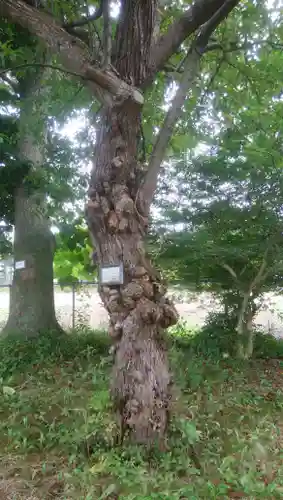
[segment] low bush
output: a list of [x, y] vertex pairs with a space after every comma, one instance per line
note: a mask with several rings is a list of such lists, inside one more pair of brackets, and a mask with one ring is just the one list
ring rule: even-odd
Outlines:
[[[215, 359], [221, 359], [229, 357], [233, 358], [236, 356], [237, 342], [237, 334], [235, 330], [235, 321], [227, 316], [223, 313], [210, 313], [203, 327], [194, 330], [187, 326], [185, 322], [181, 322], [169, 330], [169, 337], [172, 343], [175, 347], [189, 351], [191, 357], [199, 356], [204, 357], [209, 357]], [[254, 348], [253, 357], [266, 359], [273, 358], [283, 358], [283, 340], [277, 339], [261, 330], [254, 330]]]
[[279, 359], [283, 358], [283, 340], [276, 338], [272, 335], [259, 330], [255, 332], [253, 358], [274, 359]]
[[103, 355], [107, 355], [110, 345], [110, 339], [106, 332], [100, 331], [84, 331], [79, 334], [75, 331], [70, 334], [60, 335], [49, 332], [41, 335], [37, 338], [4, 338], [0, 340], [0, 379], [10, 374], [31, 368], [35, 365], [39, 365], [48, 361], [49, 363], [69, 361], [74, 361], [79, 358], [80, 360]]

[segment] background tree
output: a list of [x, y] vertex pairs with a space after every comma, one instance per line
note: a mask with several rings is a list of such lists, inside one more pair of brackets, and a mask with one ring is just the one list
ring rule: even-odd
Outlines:
[[[198, 136], [202, 146], [180, 161], [169, 164], [157, 199], [158, 215], [155, 229], [167, 237], [159, 239], [162, 266], [170, 267], [171, 274], [188, 285], [216, 292], [221, 296], [227, 317], [231, 320], [230, 327], [239, 333], [239, 355], [249, 357], [252, 353], [252, 320], [259, 306], [259, 299], [264, 292], [279, 289], [282, 273], [282, 219], [281, 206], [283, 182], [281, 153], [282, 149], [282, 125], [280, 117], [281, 102], [280, 63], [277, 50], [280, 46], [278, 41], [271, 46], [260, 47], [253, 55], [248, 74], [238, 69], [241, 60], [237, 59], [232, 66], [222, 68], [203, 96], [191, 121], [200, 119], [204, 102], [211, 105], [205, 112], [206, 121], [213, 123], [217, 131], [212, 141], [208, 130]], [[229, 128], [225, 125], [229, 115]], [[270, 86], [270, 74], [274, 77]], [[215, 91], [222, 88], [222, 94]]]
[[[37, 335], [40, 331], [60, 330], [55, 315], [53, 287], [53, 256], [55, 248], [49, 222], [44, 210], [44, 194], [38, 189], [32, 191], [26, 178], [14, 191], [14, 220], [15, 224], [14, 241], [14, 249], [15, 268], [10, 297], [10, 309], [8, 321], [4, 329], [4, 333], [31, 335]], [[40, 71], [40, 75], [30, 75], [20, 82], [19, 93], [22, 94], [18, 141], [19, 155], [23, 160], [30, 163], [32, 168], [37, 170], [42, 167], [45, 157], [45, 131], [42, 126], [38, 108], [35, 110], [35, 99], [38, 106], [39, 102], [38, 97], [42, 75]], [[17, 262], [24, 262], [24, 269], [17, 269]], [[37, 134], [33, 131], [37, 120]]]
[[[38, 71], [27, 71], [24, 75], [20, 73], [13, 75], [1, 75], [3, 82], [2, 86], [6, 105], [8, 96], [15, 106], [20, 102], [20, 117], [11, 116], [11, 109], [6, 111], [7, 114], [1, 117], [2, 122], [11, 122], [10, 131], [5, 129], [5, 139], [6, 147], [3, 153], [2, 177], [7, 176], [13, 180], [12, 184], [4, 181], [3, 187], [7, 190], [7, 195], [3, 199], [10, 203], [4, 207], [6, 217], [14, 224], [14, 253], [15, 261], [25, 262], [25, 269], [15, 269], [10, 296], [10, 308], [8, 321], [4, 329], [4, 333], [31, 335], [37, 335], [41, 329], [60, 330], [55, 315], [53, 292], [53, 259], [54, 245], [47, 218], [44, 213], [43, 202], [44, 195], [37, 189], [32, 189], [30, 183], [33, 169], [37, 170], [42, 167], [45, 158], [46, 129], [39, 113], [40, 105], [40, 100], [33, 102], [35, 96], [39, 97], [39, 82], [42, 78], [42, 70]], [[11, 60], [16, 61], [23, 58], [24, 54], [33, 50], [39, 53], [38, 46], [29, 34], [23, 30], [16, 30], [2, 22], [1, 33], [1, 41], [2, 61], [9, 66]], [[27, 165], [25, 173], [17, 164], [15, 171], [14, 151], [19, 162]]]
[[[48, 111], [52, 111], [49, 101], [48, 92], [53, 98], [57, 88], [52, 88], [50, 76], [41, 67], [22, 72], [20, 63], [27, 58], [30, 52], [38, 52], [40, 58], [40, 48], [27, 31], [2, 22], [1, 36], [2, 61], [8, 69], [13, 62], [18, 69], [1, 74], [2, 84], [1, 90], [2, 112], [0, 119], [1, 127], [1, 157], [2, 167], [0, 172], [2, 193], [1, 200], [1, 217], [5, 224], [6, 233], [14, 225], [14, 256], [16, 261], [25, 261], [27, 269], [15, 271], [10, 298], [10, 312], [4, 333], [36, 335], [41, 331], [55, 330], [60, 331], [55, 315], [53, 285], [53, 256], [55, 248], [55, 239], [50, 230], [51, 224], [50, 214], [60, 213], [57, 207], [73, 195], [73, 187], [80, 178], [79, 174], [75, 175], [70, 163], [73, 154], [66, 142], [53, 132]], [[11, 242], [6, 238], [2, 238], [2, 254], [11, 251]], [[76, 193], [81, 185], [77, 184]]]

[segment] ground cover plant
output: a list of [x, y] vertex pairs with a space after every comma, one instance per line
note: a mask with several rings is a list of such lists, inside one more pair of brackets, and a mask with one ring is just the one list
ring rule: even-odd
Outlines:
[[[176, 381], [172, 403], [172, 412], [166, 454], [154, 449], [150, 451], [134, 446], [120, 446], [116, 439], [117, 429], [109, 397], [108, 382], [112, 362], [107, 336], [102, 332], [89, 333], [81, 332], [59, 338], [45, 334], [37, 340], [1, 340], [0, 375], [1, 385], [0, 408], [0, 485], [1, 499], [132, 499], [283, 498], [282, 437], [283, 396], [282, 392], [283, 362], [278, 358], [260, 358], [236, 362], [230, 357], [203, 352], [195, 357], [197, 332], [187, 332], [183, 325], [171, 332], [168, 340], [171, 364]], [[277, 347], [276, 356], [281, 353], [276, 340]], [[195, 339], [193, 348], [189, 339]], [[269, 348], [268, 356], [273, 355]]]

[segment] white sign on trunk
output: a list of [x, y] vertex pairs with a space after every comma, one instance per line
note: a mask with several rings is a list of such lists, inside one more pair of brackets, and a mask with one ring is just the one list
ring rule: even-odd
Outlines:
[[109, 286], [114, 285], [122, 285], [124, 280], [123, 265], [121, 262], [119, 265], [115, 265], [101, 266], [100, 271], [100, 283], [103, 285]]
[[25, 267], [25, 261], [16, 261], [15, 264], [15, 269], [17, 270], [24, 269]]

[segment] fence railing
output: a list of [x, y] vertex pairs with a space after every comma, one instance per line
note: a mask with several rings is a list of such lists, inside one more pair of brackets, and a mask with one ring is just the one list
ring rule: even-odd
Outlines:
[[76, 297], [77, 291], [78, 289], [82, 289], [83, 286], [97, 286], [99, 282], [95, 281], [87, 281], [81, 280], [81, 281], [69, 283], [58, 283], [54, 282], [54, 287], [59, 287], [62, 289], [71, 288], [72, 300], [72, 328], [73, 330], [76, 326]]
[[[75, 328], [83, 324], [92, 328], [97, 328], [106, 327], [108, 320], [108, 316], [101, 302], [97, 289], [98, 281], [80, 281], [78, 282], [58, 283], [54, 282], [54, 299], [57, 318], [60, 324], [65, 328]], [[9, 310], [10, 292], [11, 285], [6, 285], [2, 284], [0, 287], [0, 330], [8, 319]]]
[[[92, 329], [106, 329], [108, 324], [108, 314], [103, 305], [97, 290], [98, 281], [84, 281], [60, 284], [54, 282], [54, 298], [56, 314], [58, 320], [63, 329], [79, 328], [82, 326], [86, 326]], [[203, 325], [208, 313], [219, 309], [219, 305], [210, 294], [202, 294], [199, 296], [189, 296], [187, 297], [182, 294], [182, 300], [178, 297], [174, 295], [172, 297], [175, 301], [180, 317], [194, 327]], [[283, 338], [283, 301], [281, 296], [276, 296], [272, 297], [266, 297], [266, 307], [261, 310], [256, 319], [256, 323], [277, 337]], [[0, 284], [0, 331], [5, 324], [8, 318], [9, 311], [10, 285], [6, 285]]]

